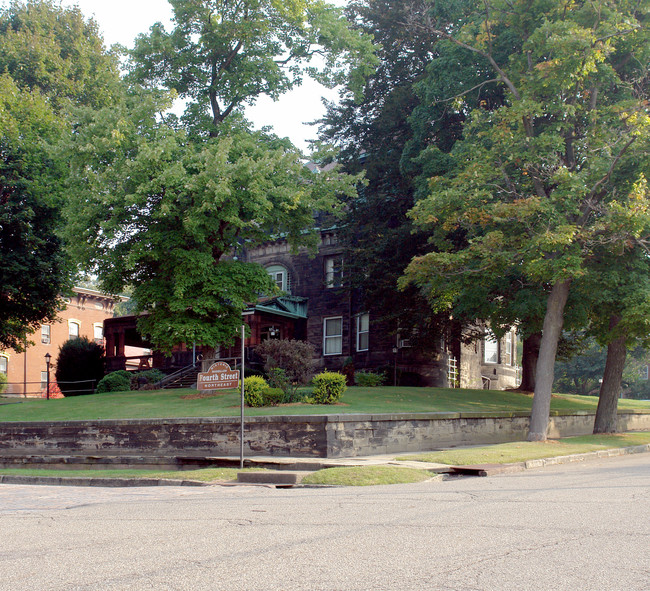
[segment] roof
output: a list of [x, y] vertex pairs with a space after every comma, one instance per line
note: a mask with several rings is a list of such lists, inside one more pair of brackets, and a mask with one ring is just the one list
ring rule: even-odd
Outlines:
[[250, 312], [263, 312], [295, 319], [307, 319], [307, 307], [308, 299], [303, 297], [285, 295], [266, 300], [261, 301], [246, 310]]

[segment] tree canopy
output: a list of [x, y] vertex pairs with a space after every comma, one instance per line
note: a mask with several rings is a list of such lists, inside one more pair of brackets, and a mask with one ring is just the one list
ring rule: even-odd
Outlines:
[[[170, 0], [174, 13], [175, 28], [168, 33], [162, 24], [156, 23], [148, 34], [139, 36], [132, 52], [130, 79], [143, 85], [172, 89], [188, 102], [183, 120], [190, 130], [201, 135], [216, 135], [220, 124], [232, 113], [263, 94], [275, 99], [301, 82], [306, 73], [328, 86], [347, 83], [358, 95], [365, 75], [371, 72], [376, 62], [371, 36], [358, 34], [342, 15], [341, 9], [319, 0]], [[315, 65], [314, 56], [318, 56], [320, 65]]]
[[[261, 266], [240, 261], [242, 249], [282, 236], [295, 247], [315, 245], [314, 213], [338, 211], [337, 196], [352, 195], [360, 178], [341, 174], [337, 167], [315, 174], [305, 168], [301, 153], [288, 142], [265, 132], [252, 132], [240, 109], [263, 93], [275, 98], [298, 83], [305, 71], [330, 84], [348, 79], [351, 85], [372, 66], [374, 48], [369, 36], [353, 31], [338, 9], [321, 1], [227, 0], [172, 0], [175, 28], [169, 33], [158, 23], [136, 40], [129, 67], [129, 88], [121, 100], [108, 108], [80, 110], [78, 126], [67, 148], [73, 172], [68, 208], [69, 234], [77, 260], [96, 271], [103, 288], [113, 294], [130, 286], [139, 313], [139, 329], [160, 349], [169, 351], [175, 345], [186, 341], [211, 346], [230, 343], [236, 336], [243, 308], [263, 294], [273, 293], [274, 284]], [[165, 112], [176, 95], [188, 101], [180, 122]], [[315, 54], [322, 56], [324, 66], [319, 70], [306, 65]]]
[[[430, 278], [461, 273], [474, 266], [486, 273], [497, 267], [512, 269], [548, 289], [529, 438], [546, 439], [555, 354], [571, 284], [589, 272], [597, 245], [607, 245], [616, 253], [645, 248], [647, 238], [634, 222], [634, 211], [647, 209], [647, 190], [649, 121], [647, 95], [648, 58], [647, 7], [630, 2], [573, 3], [548, 2], [543, 5], [495, 0], [467, 5], [462, 27], [452, 32], [443, 20], [419, 23], [433, 34], [480, 59], [493, 76], [487, 83], [503, 87], [505, 103], [493, 109], [477, 106], [463, 127], [463, 140], [456, 143], [452, 152], [455, 164], [451, 172], [430, 180], [429, 195], [417, 204], [411, 213], [419, 228], [442, 227], [448, 231], [462, 231], [466, 241], [462, 248], [418, 256], [408, 268], [407, 278], [426, 290], [431, 288]], [[458, 110], [466, 109], [462, 93], [452, 97]]]
[[113, 90], [119, 81], [115, 59], [106, 52], [95, 24], [84, 20], [78, 9], [64, 9], [51, 1], [25, 3], [14, 2], [0, 12], [0, 346], [21, 350], [28, 335], [43, 321], [53, 321], [60, 303], [60, 296], [71, 285], [72, 269], [67, 260], [60, 235], [63, 223], [61, 213], [66, 166], [55, 147], [70, 129], [67, 123], [70, 105], [96, 105], [110, 103]]

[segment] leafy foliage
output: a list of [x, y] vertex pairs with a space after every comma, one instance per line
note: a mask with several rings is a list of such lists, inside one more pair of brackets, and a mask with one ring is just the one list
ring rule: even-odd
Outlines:
[[247, 406], [252, 407], [259, 407], [264, 406], [264, 394], [269, 387], [265, 379], [259, 376], [252, 376], [244, 378], [244, 401]]
[[60, 233], [62, 222], [60, 210], [65, 193], [63, 183], [66, 176], [66, 164], [54, 146], [68, 131], [69, 109], [71, 105], [103, 105], [111, 102], [113, 90], [119, 83], [116, 58], [106, 52], [94, 22], [84, 20], [78, 9], [64, 9], [53, 1], [29, 1], [24, 3], [15, 1], [0, 10], [0, 199], [0, 346], [21, 350], [27, 337], [40, 323], [54, 321], [61, 297], [71, 285], [71, 268], [64, 253]]
[[[282, 340], [270, 339], [260, 344], [254, 351], [261, 356], [265, 366], [265, 370], [269, 375], [269, 381], [275, 373], [275, 380], [271, 382], [274, 387], [279, 387], [287, 393], [295, 393], [298, 387], [307, 384], [314, 374], [314, 346], [304, 341], [292, 340]], [[278, 375], [278, 370], [282, 370], [282, 375]]]
[[245, 0], [238, 2], [216, 2], [212, 0], [170, 0], [174, 11], [175, 28], [168, 33], [159, 22], [152, 27], [149, 34], [139, 36], [132, 52], [131, 79], [144, 85], [172, 89], [189, 102], [183, 120], [194, 135], [218, 135], [220, 123], [246, 103], [252, 103], [261, 93], [274, 99], [301, 82], [304, 67], [316, 53], [321, 57], [323, 67], [309, 66], [306, 72], [328, 86], [347, 82], [357, 93], [364, 75], [370, 71], [375, 62], [371, 37], [354, 32], [337, 7], [319, 0]]
[[362, 387], [376, 387], [384, 385], [386, 379], [386, 375], [382, 374], [365, 371], [357, 371], [354, 377], [355, 381], [355, 385]]
[[102, 378], [97, 385], [96, 393], [117, 392], [131, 391], [131, 374], [125, 370], [117, 370], [119, 371], [111, 372]]
[[341, 397], [347, 388], [345, 376], [337, 372], [322, 372], [313, 378], [314, 388], [311, 397], [315, 404], [333, 404], [339, 401]]
[[[463, 127], [463, 139], [453, 146], [453, 169], [430, 180], [427, 194], [410, 213], [419, 228], [430, 231], [440, 250], [417, 257], [408, 267], [405, 281], [417, 285], [429, 298], [452, 304], [458, 283], [448, 279], [461, 276], [497, 279], [506, 269], [548, 290], [530, 438], [545, 438], [555, 353], [562, 326], [562, 318], [571, 284], [585, 278], [598, 258], [595, 254], [600, 245], [619, 255], [644, 248], [647, 232], [648, 194], [644, 187], [648, 169], [649, 116], [646, 110], [648, 65], [647, 10], [627, 3], [610, 4], [604, 12], [582, 2], [569, 6], [556, 1], [538, 5], [497, 1], [465, 4], [459, 30], [448, 29], [443, 19], [423, 24], [431, 33], [480, 60], [504, 94], [504, 103], [494, 108], [475, 107]], [[462, 94], [448, 98], [459, 111], [469, 109]]]
[[96, 386], [104, 374], [104, 352], [103, 347], [85, 337], [77, 337], [66, 341], [60, 348], [56, 363], [55, 377], [60, 389], [66, 397], [93, 393]]

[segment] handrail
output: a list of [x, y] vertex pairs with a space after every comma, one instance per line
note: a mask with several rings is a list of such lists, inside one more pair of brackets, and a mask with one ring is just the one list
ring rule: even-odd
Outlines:
[[199, 361], [184, 367], [171, 374], [168, 375], [153, 385], [157, 388], [163, 387], [167, 384], [181, 377], [190, 372], [190, 370], [195, 369]]

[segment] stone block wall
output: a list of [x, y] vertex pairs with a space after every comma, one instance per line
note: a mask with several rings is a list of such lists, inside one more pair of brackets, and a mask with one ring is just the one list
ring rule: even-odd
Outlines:
[[[338, 457], [425, 451], [454, 446], [488, 444], [526, 440], [529, 418], [527, 413], [497, 413], [485, 415], [470, 413], [423, 413], [419, 414], [345, 415], [250, 417], [245, 420], [245, 455], [250, 456]], [[239, 418], [118, 420], [0, 423], [0, 454], [25, 453], [142, 454], [174, 456], [239, 456]], [[553, 414], [548, 435], [554, 437], [589, 434], [593, 428], [594, 414], [582, 412], [571, 414]], [[619, 430], [650, 430], [650, 412], [619, 412]]]

